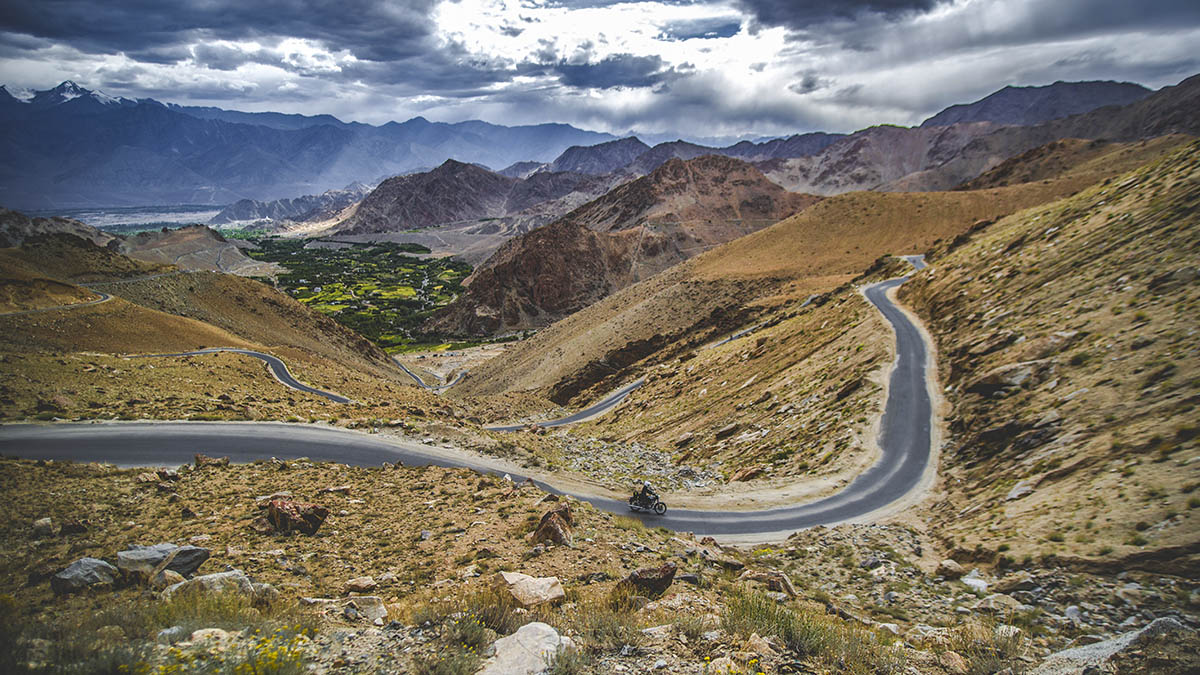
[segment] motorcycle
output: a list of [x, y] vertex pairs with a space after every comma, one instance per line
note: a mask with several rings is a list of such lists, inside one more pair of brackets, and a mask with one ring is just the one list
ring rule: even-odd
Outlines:
[[661, 516], [666, 512], [667, 506], [655, 495], [644, 495], [639, 492], [630, 497], [629, 502], [630, 510], [642, 512], [651, 512]]

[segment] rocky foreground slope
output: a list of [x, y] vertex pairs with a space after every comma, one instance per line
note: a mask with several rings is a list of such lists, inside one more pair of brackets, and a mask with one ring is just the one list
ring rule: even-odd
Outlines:
[[368, 468], [294, 460], [231, 466], [219, 458], [201, 457], [182, 467], [119, 469], [106, 465], [0, 460], [0, 486], [7, 497], [8, 516], [0, 526], [0, 667], [7, 672], [97, 672], [161, 668], [170, 672], [537, 673], [671, 672], [695, 675], [719, 673], [921, 673], [945, 675], [1003, 670], [1077, 673], [1096, 663], [1125, 672], [1185, 673], [1197, 668], [1197, 596], [1194, 578], [1132, 572], [1115, 577], [1028, 563], [1006, 570], [942, 560], [931, 539], [906, 525], [846, 526], [803, 531], [776, 546], [742, 549], [655, 529], [505, 479], [458, 470], [390, 465]]
[[925, 318], [938, 345], [940, 374], [948, 402], [949, 442], [944, 450], [945, 486], [933, 518], [946, 543], [985, 561], [1058, 556], [1081, 568], [1144, 564], [1195, 572], [1200, 556], [1197, 438], [1194, 410], [1199, 394], [1194, 375], [1200, 367], [1196, 249], [1200, 241], [1200, 145], [1191, 143], [1161, 160], [1093, 186], [1072, 197], [973, 228], [971, 232], [933, 248], [930, 267], [903, 288], [900, 296]]

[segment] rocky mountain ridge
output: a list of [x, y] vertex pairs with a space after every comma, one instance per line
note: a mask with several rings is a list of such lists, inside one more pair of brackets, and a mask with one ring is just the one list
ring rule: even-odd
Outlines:
[[506, 243], [471, 276], [466, 293], [427, 323], [428, 329], [448, 333], [483, 334], [545, 325], [602, 298], [616, 290], [646, 278], [718, 244], [760, 229], [817, 201], [812, 196], [790, 193], [769, 181], [757, 169], [739, 160], [718, 156], [704, 156], [689, 161], [673, 159], [643, 178], [633, 180], [578, 208], [557, 221]]
[[950, 106], [921, 123], [920, 127], [945, 126], [966, 122], [986, 121], [1000, 125], [1028, 126], [1087, 112], [1106, 106], [1130, 104], [1149, 96], [1153, 91], [1140, 85], [1126, 82], [1100, 81], [1067, 82], [1059, 81], [1049, 85], [1020, 87], [1007, 86], [975, 102]]

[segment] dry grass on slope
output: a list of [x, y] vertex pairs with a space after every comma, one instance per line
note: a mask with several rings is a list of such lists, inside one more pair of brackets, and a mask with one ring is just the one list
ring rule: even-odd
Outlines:
[[1189, 135], [1168, 135], [1153, 139], [1126, 143], [1068, 138], [1043, 145], [1010, 158], [978, 177], [959, 186], [956, 190], [977, 190], [1045, 180], [1065, 180], [1082, 181], [1090, 185], [1117, 174], [1134, 169], [1148, 162], [1159, 158], [1193, 139]]
[[726, 344], [691, 351], [648, 372], [646, 384], [621, 408], [575, 430], [579, 433], [673, 448], [678, 462], [719, 469], [728, 478], [740, 469], [758, 465], [767, 477], [803, 476], [824, 478], [871, 461], [870, 427], [880, 410], [880, 390], [891, 357], [890, 333], [873, 307], [847, 286], [803, 308], [782, 310], [764, 318], [768, 326]]
[[904, 287], [901, 297], [924, 314], [940, 348], [943, 383], [949, 385], [951, 445], [944, 453], [946, 496], [935, 512], [935, 524], [949, 544], [987, 556], [1062, 555], [1090, 565], [1117, 555], [1132, 565], [1171, 558], [1194, 571], [1200, 508], [1196, 405], [1200, 398], [1200, 334], [1197, 254], [1200, 250], [1200, 144], [1193, 143], [1164, 159], [1060, 201], [1014, 215], [978, 232], [970, 241], [948, 252], [939, 246], [934, 266]]
[[408, 381], [377, 346], [326, 316], [313, 311], [280, 292], [258, 281], [212, 272], [198, 272], [175, 276], [103, 286], [99, 288], [130, 301], [162, 312], [193, 318], [221, 328], [230, 333], [257, 344], [298, 348], [314, 355], [332, 360], [346, 367], [388, 379]]

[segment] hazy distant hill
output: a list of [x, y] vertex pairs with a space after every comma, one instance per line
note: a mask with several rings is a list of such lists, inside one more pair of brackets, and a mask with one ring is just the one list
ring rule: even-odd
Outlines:
[[347, 207], [360, 200], [369, 193], [370, 188], [360, 183], [356, 183], [343, 189], [327, 191], [318, 195], [307, 195], [264, 202], [255, 200], [244, 199], [231, 204], [211, 219], [208, 223], [216, 225], [238, 222], [262, 220], [291, 220], [302, 221], [322, 218]]
[[1150, 95], [1153, 91], [1137, 84], [1106, 81], [1065, 82], [1060, 81], [1050, 85], [1022, 87], [1008, 86], [973, 103], [950, 106], [922, 123], [921, 127], [944, 126], [960, 123], [985, 121], [1003, 125], [1030, 125], [1083, 113], [1105, 106], [1130, 104]]
[[0, 147], [4, 147], [4, 160], [0, 165], [0, 202], [19, 208], [37, 208], [192, 203], [231, 203], [241, 199], [268, 200], [322, 192], [358, 181], [366, 182], [420, 167], [437, 166], [449, 158], [493, 166], [506, 166], [520, 160], [550, 161], [569, 146], [609, 141], [611, 135], [584, 131], [560, 123], [508, 128], [472, 120], [455, 124], [436, 123], [420, 118], [377, 126], [341, 123], [337, 118], [226, 111], [169, 106], [150, 99], [117, 99], [67, 82], [25, 101], [0, 88]]

